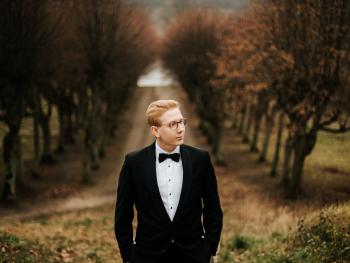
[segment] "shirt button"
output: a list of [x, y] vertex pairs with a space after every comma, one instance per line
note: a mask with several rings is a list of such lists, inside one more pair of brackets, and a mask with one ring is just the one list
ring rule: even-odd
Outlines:
[[170, 165], [167, 166], [170, 168]]
[[171, 193], [169, 193], [169, 196], [171, 196]]
[[170, 207], [171, 210], [173, 207]]
[[171, 243], [174, 243], [174, 239], [171, 239]]
[[169, 179], [169, 181], [170, 183], [171, 179]]

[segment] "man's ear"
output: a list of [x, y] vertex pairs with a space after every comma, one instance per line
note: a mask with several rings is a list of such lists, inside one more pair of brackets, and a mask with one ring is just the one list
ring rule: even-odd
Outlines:
[[158, 127], [156, 126], [151, 126], [151, 132], [157, 139], [159, 136]]

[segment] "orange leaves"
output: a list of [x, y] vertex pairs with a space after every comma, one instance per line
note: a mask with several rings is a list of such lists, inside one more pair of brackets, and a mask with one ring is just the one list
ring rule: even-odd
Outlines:
[[268, 88], [268, 83], [260, 82], [261, 83], [249, 84], [251, 85], [246, 85], [246, 89], [249, 94], [249, 92], [254, 93], [258, 93]]
[[[221, 84], [225, 83], [230, 90], [232, 83], [244, 83], [246, 93], [257, 93], [268, 88], [270, 93], [275, 99], [282, 102], [281, 106], [289, 112], [293, 112], [299, 116], [310, 116], [309, 112], [314, 112], [316, 105], [325, 105], [318, 100], [325, 102], [332, 94], [331, 90], [335, 90], [339, 84], [336, 80], [340, 79], [341, 72], [340, 67], [346, 67], [345, 59], [349, 57], [350, 47], [346, 42], [350, 39], [348, 26], [344, 28], [344, 21], [350, 21], [349, 4], [342, 0], [338, 0], [335, 5], [328, 1], [322, 0], [317, 2], [297, 1], [277, 1], [271, 0], [259, 5], [253, 5], [245, 12], [231, 16], [225, 24], [220, 40], [220, 53], [213, 60], [216, 66], [216, 78], [221, 79], [216, 83]], [[348, 11], [341, 11], [343, 7]]]
[[220, 52], [212, 58], [216, 66], [216, 73], [212, 82], [215, 84], [215, 79], [221, 79], [217, 84], [223, 85], [232, 92], [238, 93], [237, 87], [245, 87], [245, 92], [250, 93], [259, 92], [269, 86], [263, 69], [269, 57], [268, 36], [270, 31], [267, 25], [267, 19], [264, 11], [259, 5], [253, 5], [246, 11], [239, 14], [234, 14], [227, 18], [223, 25], [222, 34], [220, 40]]

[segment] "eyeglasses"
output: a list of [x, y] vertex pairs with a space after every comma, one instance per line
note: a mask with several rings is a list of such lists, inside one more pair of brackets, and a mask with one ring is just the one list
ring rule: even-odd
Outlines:
[[165, 125], [169, 127], [170, 129], [174, 130], [178, 129], [179, 125], [181, 125], [181, 127], [185, 127], [187, 123], [187, 118], [184, 118], [178, 121], [173, 121], [169, 123], [165, 124], [158, 125], [160, 126]]

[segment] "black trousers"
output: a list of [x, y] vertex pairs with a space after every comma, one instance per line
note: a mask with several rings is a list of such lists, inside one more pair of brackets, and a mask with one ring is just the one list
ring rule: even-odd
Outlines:
[[197, 261], [185, 254], [173, 244], [172, 243], [167, 251], [167, 252], [161, 255], [153, 256], [155, 255], [149, 255], [138, 253], [137, 251], [133, 251], [131, 261], [131, 263], [209, 263], [210, 259], [210, 257], [207, 262]]

